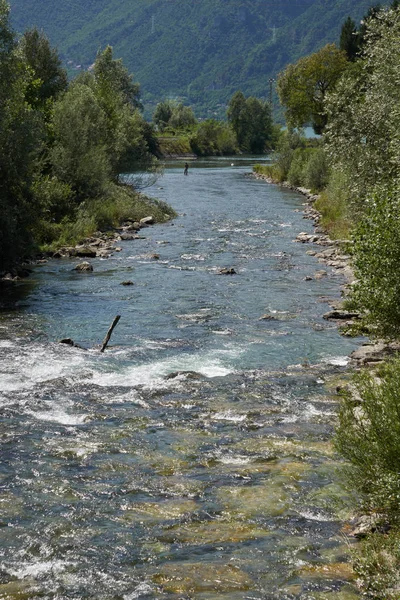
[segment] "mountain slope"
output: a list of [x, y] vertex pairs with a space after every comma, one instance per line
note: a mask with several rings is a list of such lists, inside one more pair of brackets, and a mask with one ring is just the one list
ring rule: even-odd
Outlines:
[[11, 0], [11, 14], [15, 28], [20, 32], [34, 25], [44, 30], [72, 72], [79, 66], [86, 68], [93, 62], [98, 49], [110, 43], [114, 48], [114, 56], [123, 58], [124, 62], [141, 84], [144, 101], [150, 107], [165, 96], [180, 97], [196, 106], [198, 115], [218, 113], [235, 90], [240, 89], [246, 93], [268, 98], [268, 79], [275, 76], [285, 65], [331, 41], [337, 40], [342, 22], [349, 15], [356, 19], [360, 18], [371, 4], [371, 0], [84, 0], [68, 0], [55, 5], [54, 0]]

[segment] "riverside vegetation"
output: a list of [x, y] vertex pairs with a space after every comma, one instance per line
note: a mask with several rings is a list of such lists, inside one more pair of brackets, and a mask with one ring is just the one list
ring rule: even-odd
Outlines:
[[[398, 105], [400, 66], [398, 43], [400, 32], [400, 3], [396, 0], [389, 7], [373, 6], [359, 27], [350, 19], [344, 23], [339, 46], [330, 45], [290, 66], [278, 78], [278, 91], [286, 112], [288, 132], [280, 139], [273, 163], [254, 170], [278, 182], [288, 181], [290, 185], [310, 188], [320, 195], [314, 206], [321, 214], [321, 223], [332, 238], [348, 239], [356, 279], [344, 304], [362, 314], [357, 330], [367, 331], [370, 337], [396, 342], [390, 346], [395, 352], [400, 334], [400, 283], [399, 272], [400, 170], [400, 115]], [[354, 492], [354, 502], [367, 522], [362, 541], [354, 556], [354, 566], [363, 592], [368, 598], [400, 599], [400, 473], [400, 359], [395, 356], [386, 362], [379, 361], [377, 368], [355, 374], [353, 382], [343, 394], [335, 445], [349, 463], [345, 473], [349, 488]], [[318, 140], [306, 140], [298, 130], [310, 121], [321, 136]]]
[[175, 213], [165, 204], [147, 199], [121, 180], [120, 173], [129, 170], [143, 171], [155, 169], [154, 157], [151, 152], [154, 141], [153, 131], [140, 114], [139, 87], [132, 79], [120, 60], [114, 60], [110, 46], [98, 54], [92, 71], [82, 74], [69, 84], [56, 51], [50, 46], [46, 37], [35, 29], [26, 32], [18, 42], [9, 24], [9, 7], [4, 0], [0, 0], [0, 77], [2, 82], [0, 99], [0, 269], [8, 268], [23, 257], [39, 248], [50, 248], [65, 243], [74, 243], [97, 230], [115, 227], [123, 218], [137, 220], [151, 213], [157, 221], [164, 221]]
[[44, 33], [35, 29], [27, 30], [19, 41], [9, 23], [9, 7], [6, 0], [0, 0], [0, 77], [3, 84], [0, 94], [0, 271], [12, 268], [25, 257], [41, 251], [53, 251], [62, 246], [72, 246], [97, 232], [113, 229], [125, 221], [137, 222], [150, 214], [156, 222], [163, 222], [176, 214], [171, 207], [137, 191], [154, 181], [161, 169], [158, 158], [168, 155], [207, 155], [234, 154], [239, 151], [262, 152], [273, 145], [277, 130], [272, 126], [270, 105], [254, 97], [247, 98], [240, 92], [235, 93], [228, 106], [228, 122], [209, 120], [198, 122], [191, 108], [168, 100], [157, 104], [152, 124], [143, 118], [139, 87], [120, 59], [114, 59], [111, 46], [98, 52], [93, 67], [69, 82], [56, 50], [51, 47]]

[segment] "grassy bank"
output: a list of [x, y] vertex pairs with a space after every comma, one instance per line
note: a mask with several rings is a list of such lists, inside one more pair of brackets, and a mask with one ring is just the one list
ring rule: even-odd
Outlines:
[[81, 203], [66, 217], [58, 223], [48, 221], [44, 219], [38, 223], [37, 228], [33, 233], [38, 242], [40, 251], [53, 251], [63, 245], [74, 245], [84, 238], [90, 237], [97, 231], [111, 231], [127, 220], [138, 221], [147, 216], [153, 216], [157, 223], [163, 223], [176, 216], [176, 212], [168, 204], [135, 191], [130, 186], [110, 184], [108, 193], [97, 198], [93, 198]]

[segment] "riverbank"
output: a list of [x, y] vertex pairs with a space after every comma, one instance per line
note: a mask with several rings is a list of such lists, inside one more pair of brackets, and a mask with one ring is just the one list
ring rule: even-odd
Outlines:
[[78, 208], [73, 218], [59, 224], [55, 223], [43, 223], [43, 232], [37, 235], [42, 241], [41, 248], [36, 250], [30, 257], [21, 259], [20, 263], [12, 266], [0, 273], [0, 281], [17, 281], [30, 275], [32, 265], [44, 264], [51, 258], [108, 258], [115, 252], [121, 252], [119, 244], [125, 241], [139, 239], [141, 230], [154, 224], [167, 222], [176, 216], [176, 212], [166, 203], [132, 190], [126, 185], [122, 185], [117, 188], [120, 193], [109, 198], [102, 198], [84, 203]]
[[[400, 370], [400, 343], [396, 341], [373, 340], [365, 342], [350, 354], [351, 381], [337, 386], [337, 391], [341, 397], [339, 419], [335, 439], [338, 450], [352, 464], [352, 468], [347, 470], [348, 489], [358, 497], [353, 499], [353, 511], [356, 516], [346, 534], [358, 540], [359, 544], [353, 558], [353, 566], [359, 578], [360, 588], [372, 598], [383, 600], [399, 598], [400, 581], [396, 574], [400, 566], [400, 555], [398, 551], [400, 539], [400, 528], [398, 522], [398, 504], [395, 499], [399, 487], [397, 469], [399, 452], [398, 397]], [[340, 269], [346, 277], [346, 287], [355, 280], [351, 265], [351, 257], [347, 255], [338, 256], [335, 246], [348, 245], [348, 241], [332, 241], [320, 226], [321, 214], [313, 206], [319, 197], [302, 188], [294, 189], [308, 198], [303, 215], [313, 220], [317, 235], [300, 233], [295, 240], [304, 243], [328, 244], [328, 250], [321, 252], [307, 251], [329, 266]], [[335, 309], [325, 316], [341, 323], [350, 316], [342, 333], [351, 330], [361, 315], [338, 311]], [[276, 183], [268, 176], [257, 174], [257, 179], [263, 179], [270, 183]], [[294, 188], [284, 183], [284, 187]]]

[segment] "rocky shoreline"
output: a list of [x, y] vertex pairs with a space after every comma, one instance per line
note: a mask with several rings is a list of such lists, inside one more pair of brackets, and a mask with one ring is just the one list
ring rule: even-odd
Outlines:
[[[28, 276], [31, 272], [30, 265], [47, 263], [49, 260], [56, 259], [75, 258], [79, 259], [88, 258], [108, 258], [114, 253], [122, 250], [119, 244], [125, 241], [139, 239], [144, 239], [144, 236], [139, 234], [140, 231], [156, 223], [155, 218], [150, 215], [143, 218], [139, 221], [127, 220], [112, 232], [95, 232], [93, 236], [81, 240], [80, 243], [74, 246], [62, 246], [56, 252], [43, 253], [22, 266], [18, 266], [5, 272], [0, 274], [0, 281], [18, 281]], [[78, 271], [92, 271], [93, 268], [88, 261], [75, 265], [74, 269]], [[156, 259], [157, 255], [152, 256]]]
[[[319, 262], [333, 269], [345, 277], [346, 283], [343, 292], [345, 296], [349, 286], [356, 280], [351, 264], [351, 256], [345, 251], [351, 244], [351, 240], [332, 240], [320, 225], [321, 215], [313, 206], [319, 196], [305, 188], [292, 186], [288, 182], [278, 183], [268, 176], [252, 172], [251, 177], [290, 189], [305, 196], [306, 201], [302, 210], [304, 218], [312, 220], [315, 228], [315, 234], [310, 234], [303, 232], [299, 233], [294, 241], [299, 243], [310, 244], [315, 244], [322, 247], [320, 251], [312, 249], [307, 250], [307, 254], [315, 257]], [[381, 340], [376, 341], [366, 341], [356, 350], [350, 354], [350, 367], [357, 369], [375, 366], [390, 357], [394, 357], [400, 353], [400, 342], [387, 343]], [[335, 322], [342, 328], [350, 328], [362, 315], [355, 312], [350, 312], [343, 309], [343, 302], [331, 303], [332, 310], [324, 315], [325, 319]], [[318, 271], [312, 276], [308, 276], [305, 280], [319, 279], [327, 275], [327, 271]]]

